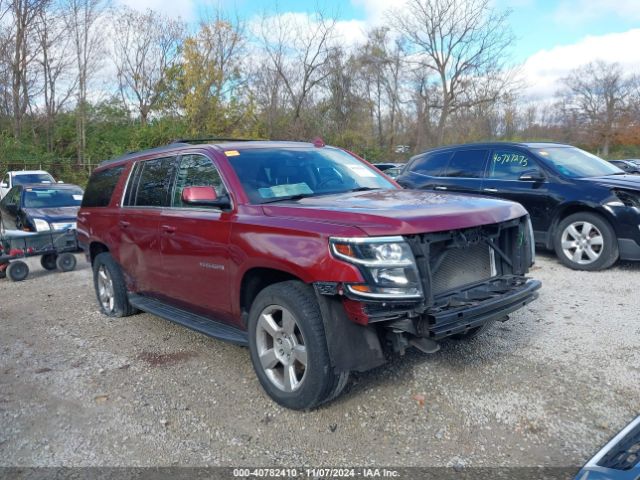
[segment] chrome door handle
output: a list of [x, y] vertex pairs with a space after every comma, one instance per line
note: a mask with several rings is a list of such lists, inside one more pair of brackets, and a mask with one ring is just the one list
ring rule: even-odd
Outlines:
[[176, 227], [169, 225], [162, 225], [161, 227], [163, 231], [169, 234], [173, 234], [176, 230]]
[[130, 222], [121, 220], [121, 221], [118, 222], [121, 228], [127, 228], [130, 224]]
[[437, 190], [447, 190], [447, 187], [445, 186], [435, 186], [434, 189]]
[[498, 189], [494, 188], [485, 188], [483, 189], [485, 192], [496, 193], [498, 192]]

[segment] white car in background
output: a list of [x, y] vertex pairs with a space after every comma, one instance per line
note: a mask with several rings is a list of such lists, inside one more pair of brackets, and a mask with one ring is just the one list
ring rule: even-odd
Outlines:
[[22, 170], [20, 171], [13, 171], [7, 172], [0, 183], [0, 199], [2, 199], [14, 185], [44, 183], [42, 184], [52, 183], [56, 183], [56, 182], [52, 175], [45, 171], [41, 170]]

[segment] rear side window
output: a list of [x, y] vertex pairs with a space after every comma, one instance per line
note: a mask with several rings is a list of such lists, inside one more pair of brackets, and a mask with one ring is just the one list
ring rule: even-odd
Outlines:
[[455, 152], [450, 160], [444, 175], [442, 175], [448, 177], [471, 178], [482, 178], [485, 168], [488, 151], [486, 150], [461, 150]]
[[137, 187], [137, 193], [135, 199], [135, 206], [151, 206], [156, 207], [168, 205], [168, 194], [173, 174], [173, 170], [175, 165], [175, 157], [163, 158], [145, 161], [142, 164], [141, 170]]
[[428, 154], [416, 160], [410, 167], [410, 171], [424, 175], [437, 177], [442, 175], [442, 173], [446, 167], [451, 156], [451, 152], [443, 152], [439, 153]]
[[93, 173], [90, 178], [82, 201], [82, 207], [105, 207], [109, 205], [112, 195], [120, 176], [124, 169], [124, 165], [103, 170]]

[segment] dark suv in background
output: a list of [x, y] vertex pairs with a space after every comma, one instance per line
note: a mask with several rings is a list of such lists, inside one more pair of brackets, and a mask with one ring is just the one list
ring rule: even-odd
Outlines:
[[528, 214], [519, 204], [502, 200], [451, 195], [444, 198], [432, 193], [404, 190], [369, 164], [346, 151], [318, 144], [283, 142], [244, 142], [192, 145], [183, 141], [163, 148], [136, 153], [101, 164], [91, 176], [78, 217], [78, 238], [93, 266], [94, 284], [100, 307], [106, 315], [119, 317], [143, 310], [214, 337], [249, 346], [252, 361], [259, 380], [269, 395], [283, 406], [300, 409], [311, 408], [340, 394], [351, 371], [363, 371], [385, 363], [384, 347], [400, 353], [410, 347], [434, 353], [440, 340], [470, 338], [536, 298], [540, 282], [525, 277], [533, 260], [533, 239]]
[[600, 270], [610, 267], [619, 258], [625, 260], [640, 260], [640, 177], [627, 174], [616, 166], [590, 153], [568, 145], [549, 143], [480, 143], [450, 146], [430, 150], [412, 158], [397, 181], [406, 188], [488, 195], [515, 201], [523, 205], [531, 216], [536, 244], [554, 250], [562, 263], [574, 269], [587, 270]]

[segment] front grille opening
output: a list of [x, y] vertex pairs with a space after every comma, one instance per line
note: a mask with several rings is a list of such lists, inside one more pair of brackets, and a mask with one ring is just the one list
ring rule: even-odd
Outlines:
[[629, 470], [640, 462], [640, 422], [635, 428], [634, 428], [619, 442], [598, 462], [598, 466], [617, 470]]
[[483, 242], [456, 248], [450, 248], [441, 253], [442, 257], [434, 267], [432, 279], [432, 291], [435, 296], [471, 284], [487, 280], [494, 276], [496, 271], [494, 252], [488, 244]]

